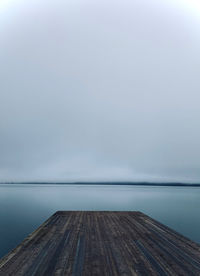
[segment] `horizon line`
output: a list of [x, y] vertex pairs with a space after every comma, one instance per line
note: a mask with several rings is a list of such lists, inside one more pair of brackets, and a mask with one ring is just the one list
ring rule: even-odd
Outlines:
[[200, 183], [188, 182], [170, 181], [172, 182], [162, 182], [142, 181], [0, 181], [0, 185], [5, 184], [42, 184], [61, 185], [93, 185], [130, 185], [148, 186], [187, 186], [191, 187], [193, 186], [197, 187], [199, 186], [200, 188]]

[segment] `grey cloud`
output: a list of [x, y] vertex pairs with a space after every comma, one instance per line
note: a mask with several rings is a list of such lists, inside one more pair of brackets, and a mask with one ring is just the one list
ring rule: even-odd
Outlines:
[[200, 58], [199, 54], [200, 42], [200, 21], [194, 12], [185, 10], [180, 1], [133, 1], [126, 0], [92, 1], [87, 0], [59, 1], [20, 1], [1, 12], [2, 22], [0, 32], [0, 59], [1, 63], [0, 86], [0, 180], [63, 180], [105, 180], [200, 181], [200, 137], [199, 120], [200, 116], [199, 101], [200, 82], [199, 77]]

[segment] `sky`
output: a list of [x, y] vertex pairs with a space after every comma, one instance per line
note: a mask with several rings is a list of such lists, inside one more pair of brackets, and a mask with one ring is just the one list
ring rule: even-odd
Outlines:
[[156, 181], [200, 182], [200, 54], [200, 0], [81, 0], [0, 0], [0, 181]]

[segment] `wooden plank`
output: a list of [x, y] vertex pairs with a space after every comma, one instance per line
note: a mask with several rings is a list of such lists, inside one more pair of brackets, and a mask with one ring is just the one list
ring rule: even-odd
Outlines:
[[11, 275], [15, 276], [22, 275], [29, 276], [38, 275], [46, 276], [57, 275], [76, 275], [93, 276], [98, 275], [102, 276], [111, 275], [194, 275], [200, 275], [200, 245], [190, 240], [169, 228], [140, 212], [117, 212], [101, 211], [97, 212], [85, 211], [58, 211], [52, 216], [35, 231], [31, 234], [18, 246], [6, 256], [0, 260], [0, 276]]

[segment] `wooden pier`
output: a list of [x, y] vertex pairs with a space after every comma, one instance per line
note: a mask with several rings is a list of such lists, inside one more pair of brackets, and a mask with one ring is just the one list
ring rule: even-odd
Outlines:
[[28, 276], [75, 275], [94, 276], [121, 275], [119, 276], [132, 275], [190, 275], [200, 275], [200, 245], [199, 245], [140, 212], [113, 212], [69, 211], [59, 211], [52, 216], [34, 232], [27, 237], [23, 242], [6, 256], [0, 260], [0, 276]]

